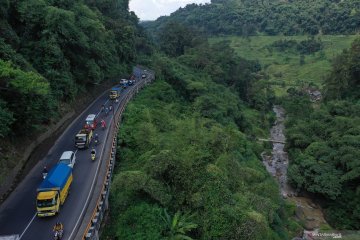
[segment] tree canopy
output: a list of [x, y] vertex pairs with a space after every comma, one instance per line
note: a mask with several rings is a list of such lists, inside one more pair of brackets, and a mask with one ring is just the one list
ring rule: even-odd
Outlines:
[[360, 20], [360, 3], [356, 0], [341, 1], [335, 0], [324, 0], [312, 1], [310, 5], [308, 0], [303, 0], [285, 1], [277, 0], [273, 1], [267, 0], [256, 1], [252, 0], [212, 0], [210, 4], [190, 4], [185, 7], [180, 9], [173, 13], [168, 17], [161, 17], [154, 22], [147, 22], [143, 24], [152, 32], [159, 31], [167, 22], [176, 21], [190, 27], [198, 29], [210, 35], [230, 35], [247, 36], [259, 34], [278, 35], [278, 34], [291, 35], [304, 34], [315, 35], [319, 33], [324, 34], [347, 34], [359, 32]]
[[320, 107], [314, 109], [307, 97], [300, 94], [292, 94], [291, 98], [287, 99], [285, 104], [289, 117], [287, 124], [288, 149], [292, 160], [289, 170], [289, 177], [293, 185], [299, 189], [303, 189], [323, 197], [323, 204], [327, 218], [332, 225], [341, 229], [358, 229], [360, 222], [360, 200], [359, 196], [360, 170], [359, 154], [360, 130], [360, 116], [359, 75], [360, 63], [359, 59], [360, 53], [360, 39], [356, 39], [353, 43], [351, 48], [346, 50], [334, 59], [333, 68], [325, 80], [326, 100]]
[[[255, 75], [261, 69], [256, 61], [248, 61], [237, 56], [226, 41], [211, 46], [206, 39], [184, 25], [170, 25], [182, 30], [178, 32], [170, 30], [162, 33], [164, 39], [182, 39], [177, 35], [183, 32], [193, 31], [192, 36], [186, 36], [187, 40], [185, 47], [181, 41], [169, 41], [169, 47], [151, 57], [151, 66], [156, 72], [157, 80], [145, 89], [128, 105], [119, 135], [117, 168], [112, 187], [110, 202], [111, 208], [110, 221], [103, 238], [136, 239], [289, 239], [299, 228], [299, 224], [291, 230], [285, 228], [291, 222], [280, 198], [278, 187], [274, 180], [267, 172], [259, 159], [261, 146], [248, 140], [258, 128], [269, 130], [270, 120], [268, 114], [272, 99], [272, 93], [258, 87], [261, 82]], [[260, 118], [254, 122], [249, 114], [251, 110]], [[178, 46], [184, 49], [178, 52], [172, 52]], [[144, 213], [144, 218], [139, 216], [140, 208]], [[255, 101], [261, 97], [264, 101]]]
[[137, 17], [128, 11], [128, 1], [113, 0], [99, 1], [85, 1], [26, 0], [14, 1], [10, 0], [1, 2], [0, 9], [1, 13], [0, 20], [0, 97], [3, 116], [11, 116], [8, 121], [4, 121], [4, 129], [11, 129], [2, 133], [3, 138], [11, 133], [15, 135], [32, 134], [40, 126], [48, 123], [57, 116], [59, 102], [71, 102], [78, 94], [95, 85], [127, 72], [128, 67], [136, 58], [136, 38], [141, 35]]

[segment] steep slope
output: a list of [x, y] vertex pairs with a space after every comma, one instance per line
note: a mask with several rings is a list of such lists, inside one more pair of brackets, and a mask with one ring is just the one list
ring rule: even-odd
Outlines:
[[325, 209], [326, 217], [330, 224], [339, 229], [359, 229], [360, 223], [360, 199], [359, 195], [360, 171], [359, 163], [360, 119], [359, 77], [360, 61], [360, 39], [358, 38], [353, 43], [351, 47], [335, 58], [332, 69], [325, 81], [325, 89], [326, 101], [315, 108], [308, 99], [299, 92], [293, 92], [291, 96], [286, 99], [285, 104], [289, 117], [287, 124], [287, 135], [289, 142], [288, 147], [291, 159], [289, 171], [289, 176], [294, 186], [300, 190], [305, 190], [314, 194], [320, 199], [322, 204]]
[[22, 149], [24, 138], [29, 138], [28, 142], [48, 127], [51, 122], [55, 122], [70, 109], [66, 104], [72, 103], [78, 96], [85, 96], [86, 91], [112, 78], [129, 72], [129, 65], [136, 60], [136, 44], [141, 34], [137, 24], [138, 18], [128, 11], [128, 1], [118, 0], [107, 1], [75, 0], [5, 0], [0, 3], [0, 127], [0, 167], [1, 171], [0, 184], [8, 172], [16, 165], [22, 150], [16, 149], [15, 145]]
[[[263, 84], [258, 74], [259, 70], [257, 62], [243, 59], [237, 56], [226, 41], [213, 46], [195, 33], [183, 36], [188, 29], [173, 25], [162, 33], [162, 39], [171, 39], [165, 49], [169, 56], [159, 53], [151, 57], [152, 68], [156, 70], [157, 81], [142, 91], [126, 111], [120, 134], [116, 174], [113, 181], [110, 204], [110, 217], [103, 238], [138, 239], [289, 239], [300, 231], [300, 226], [289, 217], [294, 209], [283, 202], [280, 196], [278, 187], [274, 180], [266, 171], [260, 160], [261, 145], [251, 141], [257, 135], [266, 134], [269, 128], [271, 118], [268, 113], [273, 94]], [[184, 41], [178, 41], [184, 37], [188, 39], [183, 47]]]
[[145, 26], [153, 31], [158, 31], [169, 22], [174, 21], [181, 23], [190, 27], [198, 29], [210, 35], [233, 35], [246, 36], [259, 34], [276, 35], [280, 34], [289, 35], [306, 34], [315, 35], [319, 33], [324, 34], [344, 34], [355, 33], [359, 31], [360, 21], [360, 2], [356, 0], [343, 1], [329, 0], [311, 1], [311, 3], [307, 0], [279, 1], [274, 1], [264, 0], [260, 1], [242, 0], [212, 0], [210, 4], [201, 5], [191, 4], [175, 12], [168, 17], [160, 17], [157, 21], [144, 23]]

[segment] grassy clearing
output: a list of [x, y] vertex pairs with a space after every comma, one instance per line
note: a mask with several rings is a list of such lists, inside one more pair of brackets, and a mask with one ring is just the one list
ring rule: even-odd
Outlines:
[[321, 88], [323, 79], [331, 67], [331, 60], [344, 49], [350, 47], [351, 43], [358, 35], [350, 35], [346, 36], [342, 35], [325, 35], [320, 37], [325, 47], [320, 51], [310, 55], [305, 55], [303, 64], [300, 63], [300, 54], [294, 51], [282, 52], [276, 50], [268, 47], [277, 40], [295, 40], [299, 42], [308, 38], [307, 36], [255, 36], [247, 38], [237, 37], [224, 37], [212, 38], [211, 42], [215, 43], [222, 40], [230, 40], [232, 46], [239, 55], [247, 59], [254, 60], [259, 60], [264, 70], [269, 76], [271, 82], [277, 95], [280, 96], [284, 94], [288, 87], [295, 86], [315, 85]]

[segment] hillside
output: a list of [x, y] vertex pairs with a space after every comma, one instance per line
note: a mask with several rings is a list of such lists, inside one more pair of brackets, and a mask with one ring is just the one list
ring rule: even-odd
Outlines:
[[[265, 240], [285, 240], [302, 235], [305, 223], [294, 220], [299, 208], [285, 198], [297, 197], [299, 193], [317, 199], [329, 225], [318, 226], [321, 231], [329, 228], [358, 230], [360, 225], [360, 166], [359, 162], [360, 122], [360, 39], [358, 34], [360, 25], [360, 1], [356, 0], [286, 0], [212, 0], [211, 4], [200, 5], [192, 4], [156, 21], [142, 23], [146, 31], [139, 25], [137, 16], [128, 11], [129, 0], [4, 0], [0, 5], [0, 185], [18, 163], [24, 148], [83, 100], [89, 92], [111, 84], [114, 78], [128, 74], [130, 68], [135, 62], [145, 65], [156, 73], [156, 80], [135, 96], [124, 112], [119, 132], [115, 168], [111, 186], [109, 209], [104, 220], [101, 239], [145, 239], [174, 240], [180, 239]], [[289, 157], [288, 179], [297, 194], [281, 196], [278, 182], [266, 169], [262, 162], [263, 153], [271, 153], [272, 144], [260, 142], [259, 137], [267, 142], [271, 126], [276, 119], [272, 111], [274, 104], [282, 105], [286, 111], [286, 146]], [[321, 88], [324, 99], [312, 103], [303, 87]]]
[[262, 67], [262, 70], [268, 79], [268, 84], [270, 84], [275, 92], [276, 96], [282, 96], [286, 95], [289, 88], [310, 88], [322, 89], [324, 85], [324, 78], [331, 70], [333, 59], [345, 49], [350, 47], [352, 43], [359, 35], [324, 35], [313, 38], [306, 36], [298, 35], [300, 36], [253, 36], [246, 38], [233, 36], [223, 37], [212, 37], [209, 41], [213, 44], [226, 40], [230, 41], [232, 48], [236, 51], [238, 55], [250, 60], [259, 61]]
[[[103, 239], [239, 239], [289, 239], [301, 232], [301, 227], [289, 217], [293, 214], [294, 207], [283, 202], [279, 194], [278, 185], [266, 171], [260, 160], [260, 154], [263, 149], [262, 145], [250, 140], [259, 134], [267, 135], [272, 117], [269, 113], [272, 95], [255, 76], [258, 71], [256, 62], [248, 61], [237, 56], [226, 41], [212, 47], [205, 39], [174, 58], [161, 52], [151, 57], [152, 68], [156, 70], [157, 80], [138, 95], [126, 110], [119, 138], [116, 173], [114, 177], [110, 199], [110, 216], [103, 235]], [[183, 38], [182, 32], [165, 32], [163, 37]], [[195, 39], [197, 35], [190, 35]]]
[[128, 1], [97, 1], [83, 0], [65, 1], [41, 0], [1, 1], [0, 8], [0, 144], [0, 184], [9, 172], [18, 162], [24, 147], [32, 142], [36, 137], [69, 111], [73, 110], [74, 106], [70, 106], [76, 100], [86, 98], [86, 92], [110, 79], [129, 72], [129, 65], [136, 60], [137, 41], [141, 39], [136, 16], [129, 13], [128, 8]]
[[287, 131], [288, 143], [287, 147], [292, 160], [289, 170], [289, 176], [292, 183], [297, 189], [310, 192], [320, 199], [325, 210], [326, 217], [330, 224], [338, 229], [359, 229], [360, 223], [360, 199], [359, 195], [360, 171], [359, 163], [360, 121], [360, 60], [360, 38], [356, 38], [349, 48], [335, 58], [330, 71], [326, 78], [324, 87], [325, 101], [317, 106], [312, 104], [307, 96], [296, 90], [282, 101], [288, 112]]
[[191, 4], [172, 13], [170, 17], [161, 17], [154, 22], [148, 22], [143, 25], [152, 32], [160, 31], [169, 22], [174, 21], [195, 29], [199, 30], [209, 35], [224, 35], [251, 36], [260, 34], [273, 35], [290, 35], [307, 34], [311, 35], [324, 34], [353, 34], [359, 32], [360, 20], [360, 2], [356, 0], [339, 1], [337, 0], [321, 0], [308, 2], [308, 0], [277, 1], [264, 0], [260, 1], [246, 0], [212, 0], [210, 4], [201, 5]]

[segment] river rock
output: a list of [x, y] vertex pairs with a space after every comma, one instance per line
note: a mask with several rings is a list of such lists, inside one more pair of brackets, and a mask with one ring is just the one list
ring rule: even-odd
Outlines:
[[311, 230], [309, 231], [316, 229], [320, 227], [319, 224], [319, 222], [314, 220], [312, 221], [306, 221], [304, 224], [304, 228], [307, 230]]
[[300, 220], [304, 220], [305, 217], [303, 208], [301, 207], [303, 206], [297, 205], [295, 213], [296, 217]]
[[311, 202], [309, 202], [309, 206], [315, 209], [318, 209], [318, 207], [315, 203]]

